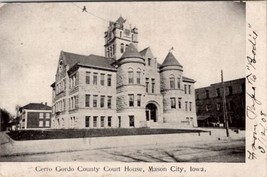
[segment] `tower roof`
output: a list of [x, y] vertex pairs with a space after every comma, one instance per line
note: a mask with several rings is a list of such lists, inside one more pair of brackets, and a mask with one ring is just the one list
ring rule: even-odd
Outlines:
[[121, 57], [121, 59], [126, 58], [142, 58], [141, 54], [140, 54], [136, 48], [133, 43], [130, 43], [128, 47], [127, 46], [126, 50]]
[[122, 25], [126, 20], [121, 17], [121, 16], [116, 20], [115, 24], [116, 23], [120, 25]]
[[170, 66], [182, 66], [174, 56], [172, 53], [173, 52], [169, 52], [161, 66], [161, 67]]

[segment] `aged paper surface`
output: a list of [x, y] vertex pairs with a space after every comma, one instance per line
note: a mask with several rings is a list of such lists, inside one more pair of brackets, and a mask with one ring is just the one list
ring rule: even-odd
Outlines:
[[[246, 99], [245, 160], [236, 162], [232, 159], [218, 162], [197, 161], [193, 162], [179, 161], [175, 162], [154, 160], [146, 162], [139, 159], [125, 162], [104, 157], [99, 158], [97, 154], [89, 153], [87, 157], [65, 153], [66, 158], [62, 161], [57, 154], [50, 153], [48, 160], [38, 160], [38, 154], [30, 160], [24, 160], [28, 157], [18, 155], [9, 159], [5, 156], [0, 157], [0, 177], [15, 176], [101, 176], [216, 176], [248, 176], [263, 177], [267, 175], [266, 163], [267, 143], [266, 133], [267, 129], [267, 103], [266, 92], [267, 88], [266, 73], [267, 66], [266, 55], [266, 1], [232, 2], [234, 6], [228, 2], [187, 2], [97, 2], [75, 3], [71, 2], [61, 3], [9, 3], [1, 5], [0, 12], [0, 33], [8, 35], [0, 35], [2, 46], [0, 50], [2, 54], [0, 69], [1, 99], [1, 106], [14, 104], [26, 98], [29, 103], [33, 99], [41, 98], [49, 101], [52, 96], [49, 86], [54, 80], [55, 68], [48, 68], [57, 65], [60, 50], [87, 54], [103, 52], [104, 32], [108, 26], [109, 20], [113, 20], [121, 15], [135, 22], [140, 22], [139, 31], [139, 49], [150, 46], [161, 64], [169, 49], [173, 52], [184, 66], [185, 73], [197, 80], [197, 87], [204, 87], [220, 80], [220, 68], [224, 69], [225, 78], [229, 80], [241, 77], [246, 77]], [[125, 144], [132, 145], [134, 141], [147, 146], [146, 141], [164, 142], [164, 140], [155, 140], [161, 136], [150, 135], [152, 140], [135, 137], [125, 138]], [[165, 137], [165, 144], [170, 140], [179, 142], [182, 146], [187, 143], [193, 144], [194, 138], [190, 141], [190, 137], [184, 135], [184, 140], [177, 140]], [[222, 19], [223, 10], [228, 4], [230, 8], [228, 19]], [[236, 40], [242, 35], [245, 49], [239, 46], [234, 46]], [[107, 139], [108, 143], [103, 140], [102, 144], [117, 144], [116, 139]], [[41, 90], [39, 93], [39, 85], [31, 86], [35, 83], [43, 84], [48, 92]], [[238, 28], [243, 25], [243, 31], [238, 32], [231, 23], [237, 23]], [[217, 34], [225, 36], [225, 41], [219, 38], [212, 30], [217, 30]], [[52, 142], [50, 148], [46, 151], [60, 147]], [[27, 98], [28, 91], [37, 93]], [[42, 144], [37, 143], [35, 149], [42, 148]], [[80, 17], [74, 21], [69, 15]], [[151, 172], [150, 168], [157, 168], [161, 170]], [[193, 15], [195, 10], [199, 14], [199, 18]], [[33, 70], [28, 70], [30, 65], [36, 66]], [[191, 13], [193, 16], [176, 16]], [[198, 29], [193, 29], [192, 24], [197, 24]], [[238, 16], [243, 9], [245, 16]], [[216, 43], [224, 49], [220, 50], [215, 45]], [[193, 57], [198, 57], [198, 61], [189, 59]], [[21, 14], [25, 20], [18, 20]], [[126, 150], [122, 148], [118, 148], [118, 152]], [[57, 40], [65, 41], [58, 45]], [[206, 60], [206, 56], [215, 57]], [[66, 142], [60, 146], [66, 146], [69, 142]], [[53, 13], [48, 16], [45, 11]], [[8, 24], [7, 18], [13, 21]], [[162, 21], [170, 22], [162, 25]], [[199, 33], [194, 36], [189, 35], [193, 33]], [[9, 30], [15, 31], [14, 36]], [[22, 78], [31, 78], [31, 80], [26, 80]], [[14, 80], [13, 84], [7, 80]], [[21, 80], [14, 79], [20, 76]], [[43, 41], [42, 45], [37, 41]], [[239, 7], [238, 3], [244, 4]], [[213, 11], [217, 9], [218, 14]], [[81, 34], [76, 36], [75, 32]], [[84, 41], [88, 39], [88, 44]], [[53, 51], [48, 51], [53, 47]], [[25, 60], [25, 56], [30, 58]]]

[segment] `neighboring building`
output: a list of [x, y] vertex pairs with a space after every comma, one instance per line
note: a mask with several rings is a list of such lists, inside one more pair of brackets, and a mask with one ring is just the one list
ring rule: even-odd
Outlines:
[[139, 52], [137, 51], [138, 37], [138, 31], [136, 27], [132, 28], [121, 16], [116, 22], [110, 22], [107, 33], [105, 31], [105, 57], [92, 54], [88, 56], [70, 53], [61, 51], [56, 72], [55, 81], [51, 86], [53, 89], [53, 105], [52, 128], [96, 128], [119, 127], [162, 127], [168, 124], [175, 125], [197, 126], [195, 106], [195, 101], [194, 80], [183, 76], [183, 67], [176, 59], [171, 52], [168, 53], [162, 65], [158, 64], [149, 47]]
[[40, 129], [51, 128], [51, 115], [52, 111], [50, 106], [47, 106], [47, 104], [39, 103], [30, 103], [24, 106], [19, 109], [19, 129]]
[[[197, 108], [198, 126], [224, 126], [223, 95], [223, 90], [222, 83], [215, 83], [207, 87], [196, 89], [196, 104]], [[238, 79], [224, 82], [225, 87], [226, 103], [226, 111], [230, 128], [231, 127], [238, 127], [245, 128], [245, 78], [240, 78], [242, 79]]]

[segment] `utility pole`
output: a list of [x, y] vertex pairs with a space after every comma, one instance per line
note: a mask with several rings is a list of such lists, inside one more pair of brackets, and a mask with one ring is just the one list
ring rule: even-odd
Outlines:
[[223, 77], [223, 70], [221, 70], [221, 79], [223, 90], [223, 107], [224, 121], [225, 126], [226, 130], [226, 136], [229, 137], [229, 128], [228, 121], [227, 112], [226, 103], [225, 88]]

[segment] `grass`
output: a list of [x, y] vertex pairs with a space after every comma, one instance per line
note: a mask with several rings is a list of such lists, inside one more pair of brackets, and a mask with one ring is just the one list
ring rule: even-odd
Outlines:
[[20, 141], [25, 140], [34, 140], [55, 139], [62, 139], [77, 138], [98, 137], [120, 136], [142, 135], [164, 134], [190, 133], [194, 133], [207, 132], [205, 131], [199, 130], [177, 129], [161, 129], [139, 128], [110, 128], [106, 129], [105, 128], [101, 129], [57, 129], [35, 130], [22, 130], [12, 131], [8, 133], [7, 134], [14, 140]]

